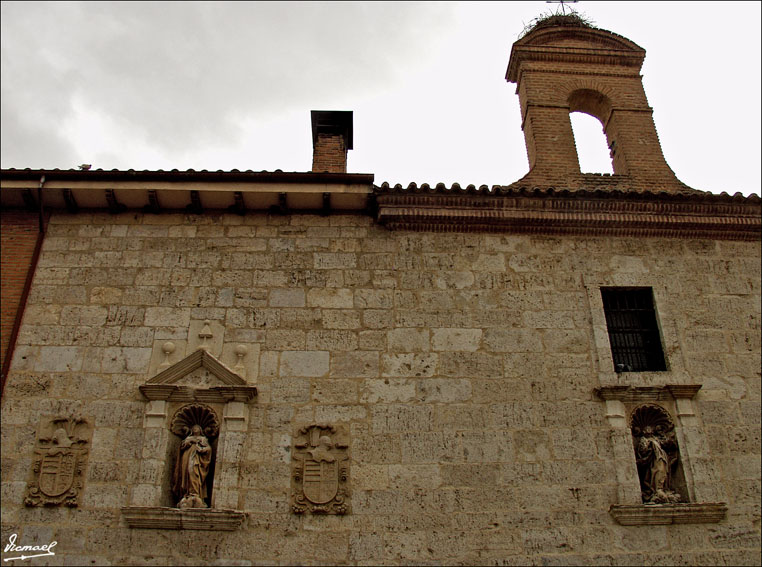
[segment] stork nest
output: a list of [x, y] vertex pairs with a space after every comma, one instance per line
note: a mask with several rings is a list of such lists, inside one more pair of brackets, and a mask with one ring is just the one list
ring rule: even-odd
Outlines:
[[543, 14], [532, 20], [525, 26], [518, 39], [523, 37], [532, 31], [539, 28], [561, 26], [578, 27], [595, 28], [594, 22], [583, 15], [576, 12], [572, 12], [568, 14], [551, 13]]

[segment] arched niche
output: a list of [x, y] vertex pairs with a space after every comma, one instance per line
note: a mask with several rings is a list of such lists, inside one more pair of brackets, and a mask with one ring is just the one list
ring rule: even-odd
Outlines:
[[659, 504], [685, 502], [689, 500], [674, 423], [668, 411], [658, 404], [647, 403], [636, 406], [631, 412], [629, 424], [633, 439], [633, 443], [643, 503], [650, 504]]
[[[207, 351], [201, 348], [164, 369], [138, 388], [146, 400], [144, 423], [144, 437], [139, 482], [131, 488], [130, 506], [121, 509], [128, 526], [173, 529], [198, 529], [231, 530], [240, 526], [245, 515], [238, 510], [239, 496], [238, 486], [233, 484], [238, 477], [237, 471], [236, 448], [244, 442], [247, 427], [248, 413], [247, 405], [256, 398], [257, 389]], [[206, 499], [207, 508], [182, 509], [176, 507], [178, 503], [172, 492], [172, 476], [175, 470], [178, 452], [185, 436], [194, 425], [198, 425], [213, 438], [209, 440], [213, 452], [207, 476], [209, 490]]]
[[[619, 385], [603, 386], [595, 390], [598, 397], [605, 402], [606, 417], [610, 427], [610, 436], [616, 474], [618, 502], [610, 507], [610, 513], [620, 525], [652, 525], [686, 523], [715, 523], [724, 520], [728, 514], [724, 493], [713, 472], [714, 462], [703, 452], [707, 444], [702, 426], [696, 416], [694, 398], [702, 386], [695, 384], [668, 384], [661, 386], [639, 386]], [[642, 486], [638, 446], [643, 438], [653, 437], [669, 439], [668, 444], [674, 444], [665, 451], [671, 454], [672, 490], [679, 498], [652, 498]]]
[[[167, 459], [169, 475], [169, 486], [167, 491], [171, 493], [173, 505], [179, 508], [188, 507], [212, 507], [215, 475], [215, 467], [220, 429], [220, 418], [214, 408], [206, 404], [195, 402], [183, 405], [175, 411], [170, 421], [170, 430], [173, 435], [168, 445]], [[201, 436], [208, 447], [208, 455], [196, 457], [207, 461], [204, 467], [203, 478], [199, 479], [203, 487], [201, 493], [197, 496], [203, 501], [203, 505], [183, 504], [190, 501], [186, 490], [181, 490], [182, 478], [187, 477], [188, 473], [185, 469], [189, 466], [184, 461], [183, 456], [187, 454], [189, 449], [182, 446], [194, 437], [195, 428], [199, 428]]]

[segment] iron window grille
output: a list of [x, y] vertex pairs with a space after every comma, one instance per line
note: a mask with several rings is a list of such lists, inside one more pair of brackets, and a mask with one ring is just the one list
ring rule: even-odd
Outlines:
[[619, 372], [630, 371], [663, 371], [667, 369], [654, 307], [652, 288], [602, 288], [601, 292], [615, 371]]

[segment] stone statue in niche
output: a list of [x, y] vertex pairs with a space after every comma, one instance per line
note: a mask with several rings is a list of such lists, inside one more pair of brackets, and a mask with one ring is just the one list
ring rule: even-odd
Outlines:
[[81, 417], [65, 418], [61, 417], [52, 419], [45, 423], [38, 438], [33, 467], [34, 478], [28, 485], [24, 502], [28, 506], [49, 506], [62, 505], [76, 508], [83, 484], [82, 474], [88, 453], [88, 446], [91, 430], [89, 423]]
[[216, 437], [219, 431], [219, 421], [213, 409], [203, 404], [192, 404], [181, 407], [172, 419], [171, 431], [182, 438], [178, 451], [172, 477], [172, 491], [179, 508], [208, 508], [210, 504], [213, 475], [214, 449], [210, 439]]
[[662, 407], [652, 404], [639, 406], [632, 414], [631, 423], [637, 465], [641, 486], [643, 502], [649, 504], [677, 503], [682, 497], [674, 489], [673, 480], [679, 457], [678, 445], [674, 430], [674, 425], [668, 413]]
[[292, 459], [292, 490], [293, 494], [292, 509], [293, 513], [331, 514], [342, 515], [347, 513], [349, 509], [348, 475], [349, 469], [348, 445], [343, 434], [335, 426], [319, 424], [300, 428], [295, 437]]
[[206, 482], [211, 460], [211, 447], [208, 440], [203, 434], [200, 425], [193, 425], [190, 433], [181, 443], [173, 479], [173, 492], [179, 497], [178, 508], [202, 508], [207, 507], [204, 501], [207, 497]]

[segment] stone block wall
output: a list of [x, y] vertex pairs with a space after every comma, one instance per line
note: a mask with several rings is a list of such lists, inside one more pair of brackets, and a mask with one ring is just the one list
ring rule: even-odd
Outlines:
[[[760, 559], [760, 242], [392, 232], [363, 216], [124, 214], [52, 215], [2, 404], [2, 542], [15, 532], [24, 544], [57, 540], [56, 562], [114, 564], [389, 564], [755, 564]], [[189, 341], [189, 328], [206, 319], [224, 328], [224, 343], [256, 344], [258, 360], [246, 378], [260, 393], [247, 407], [246, 431], [225, 439], [227, 501], [248, 515], [242, 528], [229, 532], [127, 528], [119, 509], [135, 501], [137, 487], [162, 474], [161, 463], [140, 464], [152, 441], [144, 425], [147, 402], [137, 388], [148, 380], [156, 343]], [[728, 507], [727, 519], [715, 524], [619, 526], [608, 512], [622, 494], [605, 403], [593, 393], [603, 380], [630, 380], [634, 386], [702, 384], [694, 402], [705, 466], [694, 469], [693, 483], [712, 486]], [[671, 371], [616, 376], [594, 331], [601, 307], [596, 285], [653, 285]], [[295, 426], [313, 423], [341, 424], [349, 433], [351, 512], [344, 516], [295, 515], [291, 511], [291, 450]], [[93, 421], [93, 432], [81, 501], [77, 508], [23, 506], [40, 416], [76, 413]]]

